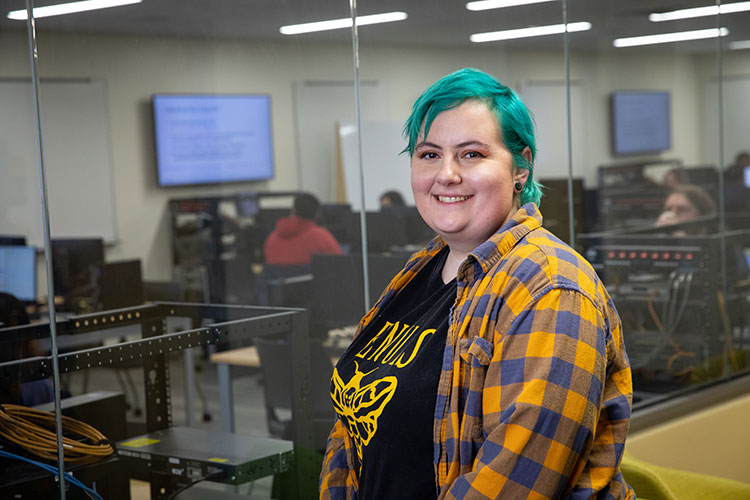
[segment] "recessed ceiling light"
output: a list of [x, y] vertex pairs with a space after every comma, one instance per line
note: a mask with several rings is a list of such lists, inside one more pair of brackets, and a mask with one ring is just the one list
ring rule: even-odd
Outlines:
[[[477, 43], [540, 36], [565, 33], [565, 24], [541, 26], [517, 29], [499, 31], [473, 34], [470, 37], [470, 41]], [[585, 31], [591, 29], [591, 23], [586, 22], [567, 23], [567, 31], [572, 32]]]
[[750, 40], [745, 40], [743, 41], [734, 41], [729, 43], [728, 45], [729, 49], [735, 50], [746, 49], [750, 49]]
[[[39, 18], [55, 16], [100, 9], [108, 8], [139, 3], [143, 0], [81, 0], [83, 1], [72, 2], [33, 8], [33, 14], [34, 18]], [[19, 20], [27, 20], [27, 9], [10, 11], [7, 16], [8, 19]]]
[[615, 39], [612, 44], [616, 47], [627, 47], [654, 44], [669, 43], [673, 42], [712, 38], [729, 35], [728, 28], [721, 28], [715, 28], [699, 30], [680, 32], [651, 35], [632, 37]]
[[479, 0], [466, 3], [466, 9], [473, 11], [478, 11], [502, 8], [539, 3], [547, 2], [556, 0]]
[[[352, 24], [351, 18], [339, 19], [315, 22], [283, 26], [280, 29], [281, 34], [290, 35], [346, 28], [351, 28]], [[391, 12], [379, 14], [362, 16], [356, 18], [357, 27], [358, 26], [399, 21], [407, 19], [408, 15], [404, 12]]]
[[727, 14], [739, 12], [750, 11], [750, 1], [734, 3], [701, 7], [684, 9], [661, 13], [650, 13], [649, 20], [653, 22], [659, 22], [707, 16], [714, 16], [720, 14]]

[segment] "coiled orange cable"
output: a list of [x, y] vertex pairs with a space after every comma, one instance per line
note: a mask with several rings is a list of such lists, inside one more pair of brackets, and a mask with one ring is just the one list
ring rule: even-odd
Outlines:
[[[58, 450], [55, 429], [55, 414], [19, 405], [3, 404], [0, 407], [0, 436], [21, 447], [28, 452], [38, 457], [48, 460], [57, 460]], [[80, 463], [91, 463], [115, 452], [108, 439], [98, 430], [86, 423], [66, 416], [62, 416], [63, 436], [63, 454], [65, 462]]]

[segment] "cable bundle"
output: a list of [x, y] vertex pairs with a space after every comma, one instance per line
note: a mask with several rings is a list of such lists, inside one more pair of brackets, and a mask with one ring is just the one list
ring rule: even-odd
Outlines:
[[[17, 445], [35, 456], [52, 461], [57, 460], [58, 450], [55, 429], [55, 413], [46, 412], [22, 406], [3, 403], [0, 407], [0, 436]], [[103, 434], [93, 427], [81, 421], [62, 415], [63, 439], [63, 455], [66, 462], [86, 464], [94, 462], [105, 456], [111, 455], [114, 451], [109, 441]], [[88, 443], [82, 441], [76, 438], [84, 438]]]

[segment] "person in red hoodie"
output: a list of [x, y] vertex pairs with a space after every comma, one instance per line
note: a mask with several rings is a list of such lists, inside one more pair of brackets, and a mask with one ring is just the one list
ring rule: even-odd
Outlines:
[[320, 204], [317, 198], [309, 193], [301, 193], [296, 195], [290, 216], [278, 220], [276, 226], [264, 243], [264, 256], [266, 265], [284, 269], [288, 268], [301, 271], [297, 274], [309, 273], [313, 254], [342, 254], [342, 249], [333, 235], [326, 229], [317, 225], [316, 220], [319, 214]]

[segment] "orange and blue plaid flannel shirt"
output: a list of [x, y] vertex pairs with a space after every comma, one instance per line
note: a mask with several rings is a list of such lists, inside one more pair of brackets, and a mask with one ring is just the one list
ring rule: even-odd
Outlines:
[[[439, 499], [590, 499], [631, 499], [636, 497], [619, 470], [631, 413], [632, 389], [631, 373], [624, 347], [620, 320], [609, 295], [588, 262], [541, 226], [542, 217], [535, 204], [526, 204], [514, 214], [513, 218], [485, 243], [476, 248], [459, 269], [457, 297], [452, 313], [438, 389], [433, 433], [436, 488]], [[352, 441], [339, 420], [329, 438], [320, 480], [320, 499], [350, 500], [357, 499], [357, 478], [352, 468]], [[358, 331], [446, 244], [438, 237], [412, 258], [384, 291], [373, 309], [362, 319]]]

